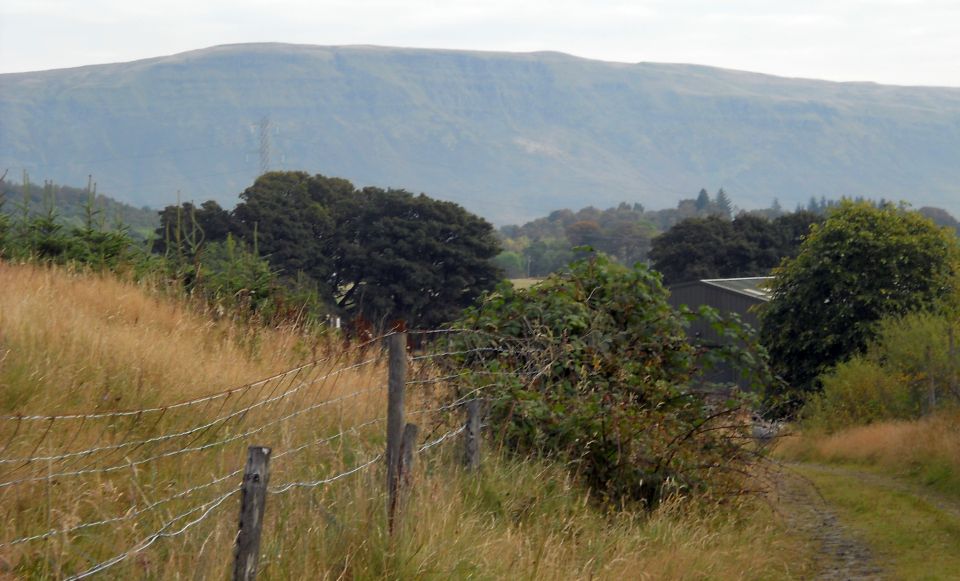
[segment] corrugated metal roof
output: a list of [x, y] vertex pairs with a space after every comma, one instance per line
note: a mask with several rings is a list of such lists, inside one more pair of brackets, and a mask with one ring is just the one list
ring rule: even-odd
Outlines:
[[699, 281], [704, 283], [765, 301], [770, 301], [770, 292], [765, 288], [763, 288], [764, 284], [774, 277], [754, 277], [740, 278], [718, 279], [706, 279]]

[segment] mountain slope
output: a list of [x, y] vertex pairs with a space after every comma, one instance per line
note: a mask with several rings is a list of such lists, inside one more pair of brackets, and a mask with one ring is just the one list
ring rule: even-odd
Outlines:
[[523, 220], [559, 207], [610, 204], [625, 200], [662, 208], [703, 188], [724, 187], [741, 206], [767, 205], [775, 197], [788, 206], [815, 196], [868, 195], [960, 210], [960, 89], [898, 87], [789, 79], [689, 65], [606, 63], [551, 53], [518, 54], [359, 47], [331, 47], [262, 44], [224, 46], [142, 61], [41, 72], [0, 75], [0, 167], [25, 168], [35, 177], [71, 183], [93, 172], [104, 192], [137, 205], [170, 204], [179, 188], [185, 200], [214, 198], [229, 206], [260, 170], [260, 121], [268, 116], [271, 169], [290, 168], [346, 177], [362, 185], [397, 186], [456, 201], [498, 222]]

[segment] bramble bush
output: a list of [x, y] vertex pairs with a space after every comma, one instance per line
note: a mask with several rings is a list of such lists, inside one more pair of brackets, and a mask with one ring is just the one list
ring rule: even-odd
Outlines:
[[[658, 274], [641, 265], [628, 269], [600, 255], [573, 263], [566, 272], [553, 275], [532, 288], [520, 291], [505, 283], [453, 325], [468, 332], [452, 333], [444, 349], [463, 352], [450, 362], [454, 369], [467, 369], [465, 395], [472, 389], [489, 401], [489, 424], [505, 448], [520, 454], [545, 456], [565, 463], [605, 501], [638, 500], [652, 507], [668, 492], [716, 490], [738, 485], [740, 475], [754, 455], [743, 445], [748, 439], [746, 395], [710, 402], [691, 384], [702, 352], [686, 340], [683, 316], [671, 309]], [[487, 351], [475, 352], [478, 347], [496, 351], [496, 358]], [[762, 356], [750, 360], [762, 364]]]

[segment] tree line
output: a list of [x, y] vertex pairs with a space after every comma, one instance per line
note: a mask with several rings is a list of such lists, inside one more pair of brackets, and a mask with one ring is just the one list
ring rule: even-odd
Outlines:
[[[501, 249], [491, 224], [457, 205], [398, 189], [356, 188], [347, 180], [298, 172], [266, 173], [240, 194], [241, 202], [229, 212], [213, 201], [166, 206], [149, 241], [140, 240], [123, 221], [108, 219], [91, 185], [87, 192], [78, 225], [64, 211], [48, 182], [44, 210], [7, 212], [10, 195], [0, 197], [0, 258], [74, 265], [163, 280], [166, 287], [176, 289], [211, 306], [213, 311], [277, 322], [323, 323], [332, 315], [382, 328], [397, 324], [432, 327], [454, 319], [460, 311], [502, 279], [502, 274], [491, 260]], [[5, 183], [2, 192], [12, 191]]]
[[[401, 321], [409, 325], [430, 327], [451, 320], [485, 291], [492, 289], [503, 276], [491, 260], [500, 250], [492, 225], [455, 204], [398, 189], [356, 188], [348, 180], [298, 172], [269, 172], [240, 194], [241, 202], [229, 212], [210, 200], [197, 207], [189, 203], [164, 208], [153, 249], [199, 277], [203, 263], [221, 258], [227, 249], [252, 265], [259, 261], [261, 266], [245, 273], [239, 271], [227, 291], [239, 286], [256, 288], [265, 269], [273, 275], [270, 281], [314, 309], [351, 319], [361, 318], [375, 326], [385, 327]], [[268, 294], [264, 288], [252, 296]]]

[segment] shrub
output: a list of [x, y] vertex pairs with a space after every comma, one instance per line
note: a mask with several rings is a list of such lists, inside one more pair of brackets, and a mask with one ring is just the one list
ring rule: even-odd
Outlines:
[[811, 397], [803, 411], [803, 417], [808, 427], [830, 432], [855, 425], [896, 418], [914, 417], [918, 410], [917, 401], [909, 386], [908, 378], [897, 374], [892, 374], [882, 366], [863, 357], [858, 356], [840, 365], [821, 377], [824, 391]]
[[[642, 265], [632, 268], [617, 265], [601, 255], [571, 264], [569, 272], [554, 275], [530, 289], [516, 290], [504, 283], [478, 306], [467, 310], [454, 327], [475, 331], [451, 334], [450, 351], [470, 352], [456, 357], [453, 364], [477, 372], [467, 377], [473, 388], [490, 398], [490, 426], [507, 448], [518, 453], [551, 457], [566, 463], [601, 497], [608, 500], [635, 499], [652, 506], [669, 489], [703, 490], [735, 473], [748, 458], [741, 446], [745, 426], [734, 418], [742, 408], [740, 399], [709, 405], [687, 385], [695, 368], [696, 349], [687, 342], [681, 317], [670, 309], [659, 276]], [[477, 348], [497, 350], [495, 358]], [[491, 371], [500, 379], [491, 383]]]
[[877, 337], [868, 346], [866, 352], [834, 367], [820, 377], [823, 387], [822, 393], [812, 397], [804, 408], [803, 415], [809, 427], [821, 428], [829, 431], [890, 419], [914, 419], [929, 411], [931, 384], [935, 392], [935, 399], [956, 401], [956, 382], [958, 367], [950, 350], [950, 336], [957, 333], [956, 324], [948, 316], [929, 313], [914, 313], [901, 317], [887, 317], [877, 324]]

